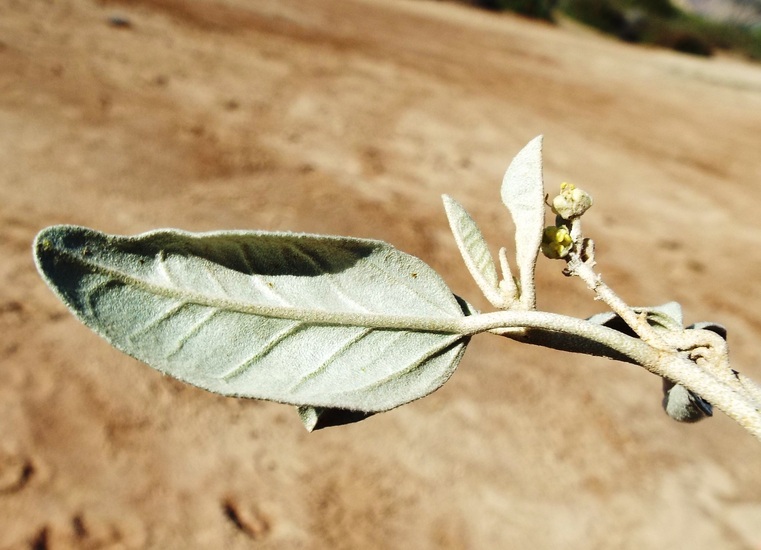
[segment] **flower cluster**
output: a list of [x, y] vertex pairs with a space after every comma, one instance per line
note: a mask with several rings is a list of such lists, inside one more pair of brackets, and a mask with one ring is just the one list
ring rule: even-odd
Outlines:
[[563, 182], [560, 186], [560, 194], [553, 199], [551, 205], [552, 211], [557, 215], [557, 222], [555, 226], [546, 227], [543, 234], [541, 248], [543, 254], [550, 259], [561, 259], [567, 257], [575, 242], [568, 227], [592, 206], [592, 198], [588, 193], [567, 182]]

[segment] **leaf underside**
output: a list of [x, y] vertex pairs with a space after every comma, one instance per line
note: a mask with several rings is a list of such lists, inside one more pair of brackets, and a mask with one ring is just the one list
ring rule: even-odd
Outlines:
[[520, 275], [523, 302], [525, 306], [533, 309], [535, 300], [534, 291], [534, 279], [535, 267], [543, 233], [545, 212], [543, 179], [542, 178], [542, 136], [538, 136], [528, 143], [515, 157], [505, 173], [501, 190], [501, 198], [511, 214], [515, 225], [516, 260]]
[[483, 236], [476, 223], [462, 206], [456, 200], [444, 194], [443, 199], [448, 220], [457, 245], [468, 269], [479, 287], [491, 304], [498, 308], [505, 308], [508, 304], [499, 289], [499, 280], [496, 266]]
[[405, 319], [448, 321], [465, 316], [464, 310], [438, 275], [427, 264], [380, 241], [286, 233], [236, 231], [195, 234], [174, 230], [159, 230], [132, 237], [112, 236], [77, 226], [54, 226], [41, 231], [35, 242], [35, 260], [44, 279], [80, 320], [122, 351], [173, 377], [219, 394], [271, 400], [301, 406], [373, 412], [387, 410], [429, 394], [443, 384], [453, 373], [469, 340], [452, 329], [423, 330], [406, 328]]
[[[676, 302], [670, 302], [658, 306], [648, 307], [636, 307], [632, 309], [639, 314], [645, 314], [648, 323], [655, 328], [667, 330], [681, 330], [683, 325], [682, 312], [680, 304]], [[613, 312], [605, 312], [594, 315], [586, 320], [618, 331], [633, 337], [639, 337], [626, 323], [619, 315]]]

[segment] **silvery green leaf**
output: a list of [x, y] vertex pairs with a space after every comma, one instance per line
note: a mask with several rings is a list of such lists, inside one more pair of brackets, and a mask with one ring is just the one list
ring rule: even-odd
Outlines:
[[119, 349], [180, 380], [223, 395], [251, 397], [311, 407], [371, 412], [384, 411], [424, 396], [440, 387], [454, 372], [469, 339], [458, 332], [460, 320], [466, 313], [438, 275], [420, 260], [379, 241], [300, 234], [238, 231], [195, 234], [174, 230], [159, 230], [132, 237], [110, 236], [86, 228], [71, 226], [54, 226], [41, 231], [35, 242], [35, 261], [44, 279], [79, 319]]
[[681, 330], [683, 326], [683, 315], [681, 306], [677, 301], [672, 301], [661, 305], [647, 308], [634, 308], [635, 311], [639, 312], [643, 311], [647, 313], [648, 317], [648, 324], [655, 325], [670, 330]]
[[487, 245], [480, 230], [475, 222], [463, 207], [454, 199], [447, 195], [443, 195], [445, 209], [455, 240], [468, 269], [484, 295], [495, 308], [506, 309], [511, 304], [502, 294], [499, 288], [499, 278], [496, 267]]
[[[683, 320], [681, 307], [678, 302], [668, 302], [668, 303], [652, 307], [639, 307], [631, 308], [637, 313], [645, 313], [647, 316], [647, 321], [651, 326], [668, 330], [682, 330], [683, 326]], [[593, 323], [617, 330], [630, 336], [637, 337], [634, 332], [623, 320], [620, 316], [612, 312], [606, 312], [594, 315], [586, 320]]]
[[526, 145], [513, 159], [504, 176], [501, 191], [502, 200], [510, 212], [516, 228], [516, 260], [520, 275], [521, 303], [525, 309], [535, 309], [535, 296], [534, 279], [536, 262], [541, 243], [545, 216], [544, 190], [542, 176], [542, 136], [538, 136]]
[[701, 420], [704, 418], [713, 416], [713, 408], [711, 404], [698, 395], [679, 384], [673, 382], [664, 378], [662, 386], [663, 390], [662, 406], [669, 417], [680, 422], [693, 423]]

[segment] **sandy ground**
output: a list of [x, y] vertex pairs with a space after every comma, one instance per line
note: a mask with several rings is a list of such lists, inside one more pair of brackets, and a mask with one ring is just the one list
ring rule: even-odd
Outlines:
[[[570, 180], [590, 191], [597, 201], [584, 226], [597, 241], [599, 266], [605, 279], [634, 305], [681, 301], [688, 321], [713, 320], [728, 326], [734, 366], [761, 380], [757, 351], [761, 326], [761, 215], [761, 67], [728, 58], [704, 60], [616, 43], [567, 24], [557, 27], [434, 1], [167, 0], [99, 1], [5, 0], [0, 9], [0, 549], [126, 548], [372, 548], [761, 549], [761, 445], [722, 414], [697, 425], [678, 425], [660, 411], [660, 381], [638, 367], [529, 347], [488, 335], [475, 338], [454, 378], [433, 396], [358, 424], [307, 434], [290, 406], [224, 398], [173, 381], [113, 349], [71, 317], [35, 273], [29, 247], [36, 232], [48, 224], [73, 223], [128, 235], [155, 228], [291, 230], [379, 238], [422, 258], [442, 274], [454, 291], [485, 308], [456, 251], [438, 196], [451, 193], [469, 209], [494, 247], [512, 244], [510, 218], [498, 199], [499, 182], [510, 158], [533, 136], [544, 133], [547, 187]], [[603, 309], [578, 282], [561, 276], [559, 262], [540, 262], [539, 307], [584, 317]]]

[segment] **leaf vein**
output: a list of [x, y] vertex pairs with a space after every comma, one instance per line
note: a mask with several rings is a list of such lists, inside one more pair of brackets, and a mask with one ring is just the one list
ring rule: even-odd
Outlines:
[[309, 381], [313, 380], [327, 369], [328, 367], [336, 358], [356, 344], [365, 337], [375, 330], [371, 328], [365, 328], [365, 329], [347, 339], [340, 345], [313, 370], [303, 375], [290, 389], [291, 393], [298, 390]]
[[323, 277], [327, 279], [336, 295], [354, 309], [361, 312], [369, 312], [370, 310], [350, 296], [340, 285], [336, 277], [329, 273], [327, 273], [317, 260], [315, 260], [312, 252], [300, 246], [296, 243], [292, 243], [291, 247], [296, 253], [301, 255], [307, 259], [313, 268], [321, 272]]
[[211, 282], [221, 291], [222, 295], [229, 298], [230, 296], [227, 290], [222, 283], [218, 275], [214, 271], [210, 264], [204, 262], [200, 265], [202, 265], [204, 271], [208, 277]]
[[303, 323], [297, 321], [291, 324], [276, 334], [266, 343], [253, 354], [240, 363], [240, 364], [218, 377], [226, 381], [240, 374], [246, 370], [248, 366], [265, 356], [284, 340], [304, 328]]
[[106, 284], [117, 284], [130, 286], [155, 295], [207, 307], [270, 318], [293, 320], [313, 325], [331, 326], [356, 326], [441, 333], [464, 334], [471, 329], [465, 325], [464, 316], [445, 311], [445, 316], [409, 316], [386, 313], [369, 313], [330, 311], [264, 304], [257, 302], [243, 302], [206, 296], [197, 292], [175, 287], [168, 287], [141, 279], [132, 274], [113, 267], [87, 260], [68, 251], [62, 249], [58, 252], [73, 259], [81, 265], [110, 278]]
[[282, 295], [282, 293], [275, 289], [274, 285], [264, 279], [264, 277], [260, 275], [253, 275], [251, 276], [255, 286], [259, 289], [262, 294], [266, 294], [281, 304], [286, 307], [294, 307], [292, 303]]
[[172, 305], [168, 308], [142, 326], [135, 329], [126, 336], [127, 340], [132, 341], [137, 337], [155, 328], [163, 322], [169, 319], [187, 304], [181, 301]]
[[414, 294], [424, 302], [426, 302], [442, 313], [451, 316], [451, 312], [441, 305], [420, 292], [417, 288], [413, 287], [409, 282], [385, 268], [379, 261], [372, 256], [368, 256], [366, 259], [367, 264], [371, 266], [386, 277], [394, 280], [397, 285], [405, 288]]
[[163, 275], [169, 285], [179, 288], [179, 286], [172, 275], [166, 262], [166, 252], [163, 250], [159, 250], [156, 255], [156, 264], [160, 273]]
[[185, 334], [178, 338], [178, 342], [174, 349], [166, 354], [166, 359], [171, 358], [180, 353], [183, 347], [215, 316], [221, 312], [221, 310], [216, 308], [210, 308], [208, 312], [207, 312], [188, 329]]
[[433, 357], [440, 354], [458, 342], [462, 340], [463, 337], [459, 335], [453, 335], [445, 339], [435, 346], [428, 348], [416, 361], [409, 363], [407, 367], [366, 385], [352, 389], [352, 391], [364, 391], [379, 387], [395, 379], [397, 379], [415, 370], [427, 362]]

